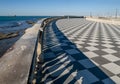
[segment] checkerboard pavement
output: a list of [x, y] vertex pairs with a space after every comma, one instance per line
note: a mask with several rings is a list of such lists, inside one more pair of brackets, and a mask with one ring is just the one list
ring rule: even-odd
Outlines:
[[57, 84], [84, 84], [120, 84], [120, 26], [90, 21], [88, 21], [84, 19], [79, 19], [75, 18], [77, 19], [62, 19], [55, 22], [55, 21], [49, 24], [45, 29], [43, 38], [43, 51], [42, 55], [44, 58], [44, 62], [42, 66], [42, 78], [41, 83], [52, 84], [50, 83]]

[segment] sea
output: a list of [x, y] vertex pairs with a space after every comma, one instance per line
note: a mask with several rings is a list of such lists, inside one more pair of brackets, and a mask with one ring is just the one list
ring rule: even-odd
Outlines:
[[0, 16], [0, 24], [2, 24], [12, 22], [24, 21], [29, 20], [37, 20], [43, 18], [47, 18], [51, 16]]
[[[0, 57], [3, 56], [4, 53], [12, 46], [13, 46], [16, 41], [24, 34], [24, 30], [31, 27], [33, 25], [27, 24], [29, 23], [25, 22], [30, 20], [35, 21], [37, 22], [39, 19], [51, 17], [49, 16], [0, 16], [0, 34], [6, 34], [4, 33], [8, 34], [12, 32], [13, 33], [19, 31], [19, 36], [13, 37], [15, 38], [4, 39], [0, 40]], [[18, 23], [22, 23], [19, 25], [17, 25]]]
[[5, 25], [9, 25], [14, 23], [14, 24], [22, 22], [29, 20], [36, 21], [39, 19], [51, 17], [49, 16], [0, 16], [0, 26]]
[[27, 24], [26, 21], [30, 21], [37, 22], [39, 19], [51, 17], [52, 16], [0, 16], [0, 33], [3, 33], [15, 30], [18, 30], [28, 28], [30, 27], [30, 24]]

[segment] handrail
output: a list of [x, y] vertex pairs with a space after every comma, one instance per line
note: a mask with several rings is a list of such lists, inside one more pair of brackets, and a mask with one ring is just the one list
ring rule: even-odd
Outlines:
[[[34, 72], [35, 72], [35, 69], [37, 64], [37, 57], [38, 55], [37, 55], [37, 47], [40, 40], [40, 44], [42, 45], [43, 44], [43, 33], [44, 33], [44, 30], [51, 21], [59, 19], [59, 18], [47, 18], [47, 19], [45, 19], [42, 22], [40, 27], [40, 29], [37, 37], [36, 44], [34, 49], [34, 54], [33, 54], [32, 63], [31, 63], [31, 68], [30, 67], [29, 78], [28, 78], [28, 84], [32, 84], [33, 80], [34, 80], [35, 76]], [[41, 46], [41, 54], [42, 54], [42, 46]], [[45, 61], [43, 60], [41, 61], [42, 64], [42, 61]], [[41, 58], [42, 60], [43, 58]], [[39, 57], [40, 58], [40, 57]]]
[[33, 55], [31, 66], [28, 79], [28, 84], [31, 84], [33, 79], [34, 79], [34, 76], [35, 66], [37, 62], [37, 58], [36, 60], [37, 56], [37, 48], [39, 40], [40, 31], [39, 30], [36, 42], [35, 46], [34, 50], [35, 48]]

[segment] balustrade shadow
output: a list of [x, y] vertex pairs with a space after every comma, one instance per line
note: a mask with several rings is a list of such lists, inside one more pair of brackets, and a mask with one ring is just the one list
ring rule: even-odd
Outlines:
[[47, 84], [45, 83], [54, 84], [81, 84], [79, 83], [86, 84], [115, 84], [114, 81], [112, 81], [106, 73], [105, 73], [97, 66], [86, 56], [77, 48], [75, 44], [70, 41], [59, 29], [56, 25], [56, 21], [53, 21], [45, 28], [43, 37], [42, 50], [43, 62], [41, 66], [42, 67], [42, 71], [41, 69], [38, 69], [37, 75], [37, 79], [36, 83], [39, 84]]

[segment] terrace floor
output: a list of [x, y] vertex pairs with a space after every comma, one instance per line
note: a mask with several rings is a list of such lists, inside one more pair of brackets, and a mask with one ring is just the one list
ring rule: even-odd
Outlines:
[[44, 58], [44, 62], [42, 66], [42, 78], [41, 83], [52, 84], [50, 83], [57, 84], [107, 84], [119, 84], [120, 82], [120, 26], [98, 22], [88, 21], [84, 19], [77, 18], [75, 19], [63, 19], [56, 21], [51, 22], [45, 29], [43, 38], [42, 55]]

